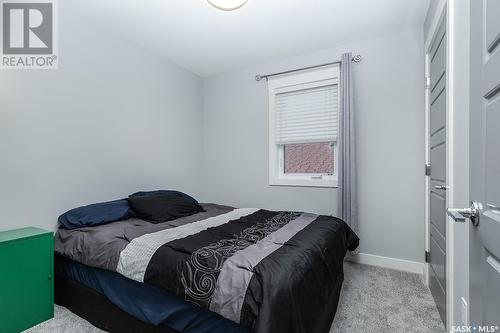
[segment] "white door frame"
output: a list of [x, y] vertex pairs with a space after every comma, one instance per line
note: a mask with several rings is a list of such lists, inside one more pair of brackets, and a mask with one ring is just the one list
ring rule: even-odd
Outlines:
[[[446, 185], [448, 186], [446, 207], [465, 207], [469, 206], [468, 189], [468, 141], [469, 117], [468, 102], [469, 72], [468, 19], [469, 10], [467, 2], [455, 0], [440, 0], [433, 18], [428, 37], [425, 41], [425, 75], [428, 76], [430, 68], [429, 49], [441, 21], [446, 14], [447, 21], [446, 28], [447, 39], [446, 102], [447, 106], [446, 125], [447, 155], [446, 153], [447, 171]], [[468, 244], [468, 226], [454, 223], [449, 217], [446, 222], [446, 297], [448, 333], [454, 325], [468, 325], [468, 317], [469, 309], [465, 308], [465, 315], [461, 310], [462, 298], [468, 304], [468, 266], [465, 272], [464, 263], [468, 265], [468, 249], [464, 251], [464, 244]], [[429, 252], [429, 226], [429, 179], [425, 176], [425, 249]], [[429, 164], [429, 108], [430, 92], [426, 88], [425, 119], [425, 162]], [[428, 286], [429, 280], [429, 264], [425, 263], [424, 279]]]

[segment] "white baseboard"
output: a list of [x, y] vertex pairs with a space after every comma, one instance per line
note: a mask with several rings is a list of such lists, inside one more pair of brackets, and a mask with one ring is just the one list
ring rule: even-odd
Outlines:
[[424, 263], [394, 258], [375, 255], [363, 253], [353, 254], [354, 255], [347, 254], [345, 260], [361, 264], [365, 264], [387, 268], [402, 271], [423, 275], [425, 266]]

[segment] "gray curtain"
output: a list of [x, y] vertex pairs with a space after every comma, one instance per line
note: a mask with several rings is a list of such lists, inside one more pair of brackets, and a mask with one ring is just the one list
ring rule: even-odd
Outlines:
[[351, 71], [352, 59], [351, 53], [346, 53], [342, 55], [340, 70], [340, 77], [339, 96], [340, 100], [339, 119], [339, 127], [337, 143], [338, 145], [338, 184], [337, 207], [337, 216], [341, 218], [356, 232], [358, 231], [357, 192], [356, 156], [355, 141], [355, 132], [353, 102], [352, 83]]

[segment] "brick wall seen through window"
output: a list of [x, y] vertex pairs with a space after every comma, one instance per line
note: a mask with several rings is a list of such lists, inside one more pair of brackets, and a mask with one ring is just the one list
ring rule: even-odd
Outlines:
[[322, 142], [318, 143], [310, 143], [288, 144], [284, 144], [284, 173], [302, 173], [325, 174], [332, 174], [334, 170], [334, 160], [333, 156], [334, 152], [333, 146], [331, 142]]

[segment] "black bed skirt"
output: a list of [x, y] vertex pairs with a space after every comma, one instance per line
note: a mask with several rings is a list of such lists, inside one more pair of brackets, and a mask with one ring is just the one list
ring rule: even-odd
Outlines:
[[77, 282], [56, 274], [55, 279], [55, 291], [54, 298], [56, 304], [63, 306], [80, 317], [88, 321], [93, 325], [105, 331], [113, 333], [180, 333], [175, 330], [146, 323], [136, 318], [125, 312], [112, 303], [104, 296], [92, 289]]

